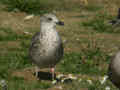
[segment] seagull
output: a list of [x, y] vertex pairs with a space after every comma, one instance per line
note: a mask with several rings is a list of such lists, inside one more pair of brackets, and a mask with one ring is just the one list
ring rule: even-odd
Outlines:
[[114, 85], [120, 89], [120, 51], [118, 52], [111, 58], [111, 62], [109, 66], [108, 73], [109, 78]]
[[[37, 67], [41, 69], [42, 68], [51, 68], [52, 78], [53, 81], [54, 79], [55, 69], [55, 65], [60, 61], [63, 56], [64, 50], [62, 40], [59, 34], [56, 29], [56, 25], [62, 25], [63, 27], [64, 23], [64, 22], [58, 20], [58, 19], [54, 14], [48, 13], [50, 14], [45, 14], [41, 17], [40, 18], [40, 31], [35, 34], [32, 38], [31, 43], [29, 50], [29, 55], [30, 59], [33, 63], [37, 65]], [[38, 72], [36, 69], [36, 76], [38, 76]]]
[[120, 24], [120, 9], [119, 7], [117, 18], [116, 20], [111, 20], [109, 23], [113, 25], [117, 25]]

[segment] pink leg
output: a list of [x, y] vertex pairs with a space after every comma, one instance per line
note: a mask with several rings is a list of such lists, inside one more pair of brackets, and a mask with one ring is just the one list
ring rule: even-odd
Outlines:
[[55, 76], [54, 78], [55, 72], [55, 67], [52, 67], [51, 70], [52, 76], [52, 80], [54, 80]]

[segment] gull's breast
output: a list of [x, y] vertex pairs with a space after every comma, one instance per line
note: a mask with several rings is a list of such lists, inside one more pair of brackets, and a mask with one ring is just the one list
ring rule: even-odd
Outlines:
[[37, 47], [35, 49], [34, 47], [33, 55], [32, 57], [34, 62], [41, 68], [44, 67], [42, 68], [47, 67], [51, 67], [55, 65], [56, 65], [56, 63], [60, 61], [60, 60], [63, 55], [63, 48], [61, 39], [59, 35], [56, 31], [52, 30], [54, 31], [49, 31], [43, 32], [41, 33], [39, 39], [39, 43]]

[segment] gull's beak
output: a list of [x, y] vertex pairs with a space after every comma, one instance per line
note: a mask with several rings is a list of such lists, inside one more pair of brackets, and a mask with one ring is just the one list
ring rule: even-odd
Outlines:
[[55, 24], [61, 25], [64, 25], [64, 22], [60, 21]]

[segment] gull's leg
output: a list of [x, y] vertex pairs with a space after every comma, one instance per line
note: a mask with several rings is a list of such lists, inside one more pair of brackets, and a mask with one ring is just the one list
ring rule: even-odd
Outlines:
[[52, 80], [56, 79], [55, 78], [55, 67], [52, 67], [51, 70], [52, 76]]
[[36, 65], [35, 67], [35, 75], [38, 79], [38, 73], [39, 69]]

